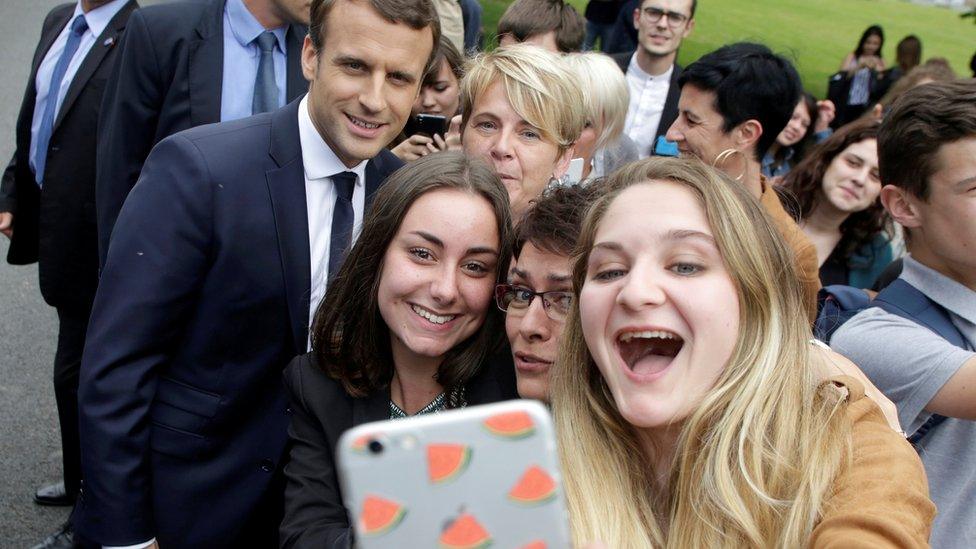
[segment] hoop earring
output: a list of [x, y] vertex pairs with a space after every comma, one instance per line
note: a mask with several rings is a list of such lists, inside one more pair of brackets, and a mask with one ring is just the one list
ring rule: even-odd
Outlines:
[[743, 164], [743, 171], [738, 176], [733, 179], [736, 181], [741, 181], [745, 176], [748, 169], [748, 164], [744, 153], [740, 150], [733, 148], [729, 148], [722, 151], [715, 159], [712, 164], [712, 167], [720, 170], [731, 176], [724, 168], [724, 164], [730, 159], [738, 154], [742, 156]]

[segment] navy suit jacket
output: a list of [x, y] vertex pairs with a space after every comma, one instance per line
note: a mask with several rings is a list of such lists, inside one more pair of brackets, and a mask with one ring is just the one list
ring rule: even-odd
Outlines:
[[[127, 545], [157, 537], [162, 547], [225, 547], [260, 520], [273, 535], [280, 517], [256, 511], [275, 490], [272, 481], [285, 457], [289, 412], [282, 386], [282, 370], [291, 358], [306, 351], [310, 285], [310, 258], [304, 176], [296, 100], [280, 110], [236, 121], [199, 127], [165, 138], [150, 154], [139, 180], [123, 207], [95, 300], [82, 365], [79, 399], [84, 485], [75, 518], [75, 530], [87, 540], [104, 545]], [[366, 165], [367, 205], [381, 181], [403, 163], [385, 149]]]
[[[96, 200], [100, 265], [104, 265], [109, 239], [123, 202], [135, 183], [145, 160], [154, 146], [165, 137], [189, 128], [220, 121], [223, 62], [223, 14], [226, 0], [166, 3], [147, 7], [133, 13], [121, 47], [122, 52], [111, 82], [105, 92], [98, 138]], [[291, 25], [286, 34], [287, 68], [286, 96], [289, 102], [305, 93], [309, 87], [301, 71], [300, 54], [307, 30], [305, 26]]]
[[16, 124], [16, 150], [3, 175], [0, 185], [0, 210], [14, 213], [14, 231], [7, 257], [8, 263], [20, 265], [39, 262], [40, 291], [46, 302], [52, 306], [80, 311], [86, 316], [96, 290], [98, 261], [95, 212], [95, 142], [91, 137], [96, 130], [103, 92], [119, 53], [118, 42], [123, 34], [129, 16], [138, 6], [134, 0], [124, 5], [95, 40], [71, 81], [54, 123], [45, 170], [43, 193], [37, 185], [29, 163], [31, 132], [37, 92], [35, 85], [38, 68], [58, 36], [73, 16], [76, 3], [64, 4], [53, 9], [45, 19]]

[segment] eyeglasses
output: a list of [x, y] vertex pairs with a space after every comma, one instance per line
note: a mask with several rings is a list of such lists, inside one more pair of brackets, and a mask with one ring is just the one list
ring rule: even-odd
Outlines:
[[642, 9], [642, 13], [650, 23], [657, 23], [662, 17], [666, 16], [670, 27], [675, 28], [679, 27], [689, 20], [689, 16], [683, 14], [679, 12], [663, 10], [655, 7], [647, 7]]
[[524, 315], [530, 306], [534, 298], [539, 295], [542, 299], [543, 308], [548, 318], [552, 320], [561, 322], [565, 320], [571, 306], [574, 296], [572, 292], [559, 291], [537, 292], [522, 286], [506, 284], [498, 284], [495, 289], [495, 297], [497, 306], [503, 311], [520, 316]]

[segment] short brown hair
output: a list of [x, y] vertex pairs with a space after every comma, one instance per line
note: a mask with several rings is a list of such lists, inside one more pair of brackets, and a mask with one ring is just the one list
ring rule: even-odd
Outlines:
[[602, 179], [596, 181], [564, 186], [560, 185], [548, 188], [538, 199], [533, 200], [529, 209], [522, 217], [515, 228], [515, 244], [513, 250], [516, 259], [520, 254], [522, 249], [526, 243], [530, 243], [541, 250], [569, 258], [573, 252], [579, 237], [584, 216], [595, 194], [595, 189], [602, 184]]
[[[490, 204], [495, 216], [499, 238], [499, 254], [495, 277], [501, 281], [509, 266], [512, 236], [508, 194], [498, 177], [487, 165], [460, 152], [439, 152], [409, 163], [392, 174], [378, 191], [362, 226], [361, 233], [334, 279], [329, 283], [326, 294], [315, 313], [311, 339], [313, 350], [320, 366], [330, 377], [339, 381], [350, 396], [364, 397], [388, 386], [394, 372], [389, 330], [380, 313], [378, 292], [385, 255], [411, 205], [424, 194], [441, 189], [456, 189], [482, 197]], [[483, 366], [488, 356], [497, 350], [504, 336], [504, 319], [497, 309], [489, 306], [484, 325], [470, 337], [449, 351], [438, 369], [437, 380], [449, 394], [455, 389], [464, 386]]]
[[564, 53], [580, 51], [584, 38], [584, 20], [573, 6], [561, 0], [517, 0], [506, 9], [498, 24], [497, 31], [498, 36], [510, 35], [519, 42], [523, 42], [533, 36], [554, 31], [558, 49]]
[[[390, 22], [395, 24], [402, 23], [413, 29], [418, 30], [430, 27], [433, 35], [432, 50], [425, 68], [425, 74], [434, 65], [441, 33], [440, 28], [440, 21], [436, 10], [430, 0], [366, 0], [373, 9]], [[310, 15], [309, 35], [315, 50], [320, 50], [325, 42], [325, 33], [329, 16], [333, 8], [339, 0], [311, 0]], [[351, 2], [357, 2], [363, 0], [344, 0]]]
[[897, 186], [923, 200], [928, 198], [930, 177], [938, 170], [937, 155], [942, 146], [968, 137], [976, 137], [976, 78], [946, 82], [936, 82], [920, 85], [908, 91], [897, 100], [883, 122], [878, 136], [880, 174], [883, 183]]

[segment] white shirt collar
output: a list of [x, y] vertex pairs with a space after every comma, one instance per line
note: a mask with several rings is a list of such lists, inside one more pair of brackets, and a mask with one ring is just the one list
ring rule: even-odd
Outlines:
[[79, 15], [84, 14], [85, 19], [90, 31], [94, 37], [99, 37], [114, 17], [129, 0], [115, 0], [91, 10], [86, 14], [82, 9], [80, 0], [76, 5], [71, 21]]
[[298, 111], [298, 122], [304, 170], [306, 180], [316, 180], [329, 177], [341, 172], [350, 171], [357, 175], [357, 185], [364, 185], [365, 170], [368, 160], [363, 161], [350, 169], [345, 166], [324, 140], [312, 122], [308, 109], [308, 94], [301, 100]]
[[641, 69], [637, 61], [637, 52], [636, 50], [631, 59], [628, 68], [628, 73], [632, 72], [643, 80], [659, 80], [670, 81], [674, 68], [674, 64], [672, 64], [666, 72], [659, 75], [651, 75]]

